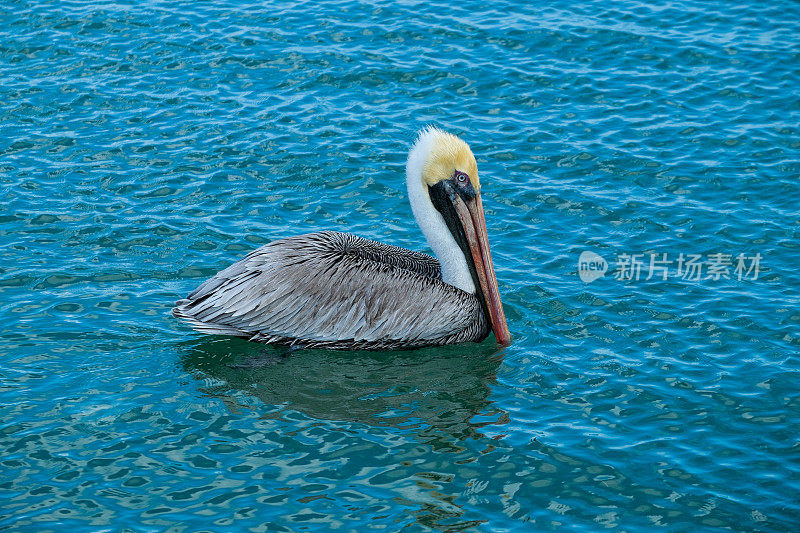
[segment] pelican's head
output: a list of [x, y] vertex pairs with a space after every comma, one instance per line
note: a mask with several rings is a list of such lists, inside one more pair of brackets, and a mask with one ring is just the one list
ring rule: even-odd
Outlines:
[[490, 252], [481, 196], [476, 160], [469, 146], [460, 138], [434, 127], [428, 127], [422, 131], [410, 152], [406, 169], [409, 198], [417, 221], [440, 262], [444, 281], [461, 289], [477, 295], [488, 313], [497, 341], [506, 345], [510, 340]]
[[432, 187], [440, 183], [451, 179], [455, 176], [460, 176], [462, 184], [466, 185], [464, 178], [468, 179], [474, 190], [479, 193], [480, 187], [476, 160], [468, 144], [456, 136], [434, 128], [430, 128], [421, 135], [432, 135], [432, 141], [422, 171], [422, 179], [428, 187]]

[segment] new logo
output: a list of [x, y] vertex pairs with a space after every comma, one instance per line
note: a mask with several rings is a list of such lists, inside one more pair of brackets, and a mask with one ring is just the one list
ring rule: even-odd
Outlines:
[[595, 280], [604, 276], [608, 268], [608, 262], [599, 255], [590, 251], [584, 251], [579, 255], [578, 268], [578, 273], [581, 280], [586, 283], [590, 283]]

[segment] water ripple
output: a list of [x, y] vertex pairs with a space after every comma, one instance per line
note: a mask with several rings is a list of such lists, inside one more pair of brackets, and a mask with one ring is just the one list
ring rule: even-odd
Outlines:
[[[0, 525], [18, 530], [107, 528], [122, 522], [134, 528], [295, 529], [315, 528], [413, 530], [628, 529], [791, 531], [797, 522], [800, 469], [796, 456], [800, 280], [796, 267], [798, 231], [800, 9], [794, 4], [734, 5], [693, 2], [585, 4], [299, 2], [276, 7], [256, 3], [52, 3], [19, 1], [0, 18], [0, 296], [0, 401], [0, 446], [5, 477]], [[171, 302], [249, 250], [287, 234], [330, 228], [424, 250], [405, 198], [404, 157], [416, 129], [433, 122], [464, 136], [478, 157], [497, 272], [514, 343], [500, 351], [490, 343], [395, 354], [302, 352], [279, 365], [246, 368], [264, 349], [241, 341], [197, 336], [167, 316]], [[684, 279], [671, 270], [669, 279], [615, 279], [615, 259], [624, 254], [762, 254], [758, 279]], [[607, 276], [586, 285], [576, 271], [578, 256], [590, 249], [610, 262]]]

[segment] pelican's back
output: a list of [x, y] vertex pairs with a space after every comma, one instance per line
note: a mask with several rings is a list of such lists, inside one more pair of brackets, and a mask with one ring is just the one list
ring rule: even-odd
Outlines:
[[475, 296], [442, 282], [439, 263], [428, 255], [342, 233], [326, 231], [282, 239], [259, 248], [202, 284], [185, 299], [177, 301], [172, 315], [186, 320], [199, 331], [245, 337], [255, 341], [312, 347], [377, 349], [406, 348], [480, 340], [488, 335], [490, 327], [479, 301]]

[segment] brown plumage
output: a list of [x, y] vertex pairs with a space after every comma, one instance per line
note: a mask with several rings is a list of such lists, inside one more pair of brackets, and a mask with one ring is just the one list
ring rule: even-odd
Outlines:
[[350, 234], [326, 231], [278, 240], [259, 248], [202, 284], [185, 299], [178, 301], [172, 312], [174, 316], [186, 320], [198, 331], [239, 336], [258, 342], [340, 349], [383, 349], [410, 348], [483, 340], [491, 329], [477, 297], [441, 281], [441, 270], [437, 260], [425, 254], [361, 238]]

